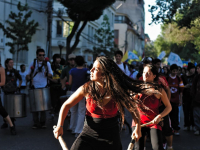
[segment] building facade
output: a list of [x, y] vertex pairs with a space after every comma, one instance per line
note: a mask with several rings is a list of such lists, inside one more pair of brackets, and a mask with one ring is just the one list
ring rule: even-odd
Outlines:
[[[36, 52], [37, 48], [42, 48], [46, 50], [47, 48], [47, 21], [47, 14], [46, 12], [47, 8], [48, 0], [42, 0], [38, 1], [32, 0], [20, 0], [22, 6], [24, 6], [27, 2], [29, 7], [30, 8], [28, 9], [32, 11], [32, 15], [30, 19], [30, 20], [34, 20], [39, 23], [39, 25], [35, 34], [33, 35], [31, 43], [28, 44], [28, 51], [24, 51], [24, 50], [19, 52], [18, 63], [17, 70], [21, 64], [25, 64], [27, 66], [31, 63], [36, 56]], [[18, 13], [17, 5], [19, 1], [14, 1], [6, 0], [4, 1], [0, 1], [0, 22], [4, 25], [5, 29], [8, 25], [9, 24], [5, 21], [9, 19], [9, 15], [11, 11], [17, 13]], [[9, 52], [10, 47], [5, 45], [8, 42], [12, 42], [11, 39], [7, 38], [4, 34], [2, 29], [0, 29], [0, 62], [4, 67], [4, 63], [7, 57], [8, 58], [13, 58], [14, 60], [14, 64], [16, 61], [16, 52], [15, 55], [14, 55]], [[16, 67], [15, 65], [13, 66]]]
[[[72, 53], [76, 55], [82, 55], [89, 66], [93, 63], [93, 53], [94, 55], [93, 47], [99, 44], [97, 42], [94, 37], [94, 36], [97, 30], [101, 25], [103, 21], [103, 16], [106, 15], [108, 16], [111, 28], [111, 30], [114, 30], [114, 22], [115, 10], [114, 5], [113, 5], [108, 8], [104, 10], [103, 15], [97, 20], [88, 22], [84, 29], [83, 30], [80, 37], [80, 41], [76, 48]], [[66, 12], [66, 8], [62, 5], [56, 1], [54, 1], [53, 7], [55, 11], [56, 12], [62, 12], [62, 17], [59, 17], [58, 13], [53, 13], [52, 30], [52, 56], [56, 53], [60, 53], [60, 49], [59, 48], [58, 43], [62, 42], [64, 45], [62, 49], [62, 57], [65, 58], [66, 54], [66, 39], [67, 37], [70, 33], [73, 25], [73, 21], [69, 18]], [[75, 37], [73, 37], [71, 44], [75, 43]]]
[[139, 56], [142, 56], [144, 49], [145, 44], [144, 39], [144, 29], [145, 19], [144, 4], [143, 0], [126, 0], [125, 2], [117, 1], [115, 4], [116, 11], [115, 20], [115, 41], [117, 45], [118, 43], [119, 49], [120, 49], [124, 52], [128, 50], [129, 51], [137, 50]]

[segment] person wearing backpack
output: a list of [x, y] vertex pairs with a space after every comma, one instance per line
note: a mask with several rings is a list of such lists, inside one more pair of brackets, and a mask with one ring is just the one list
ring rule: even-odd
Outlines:
[[[4, 86], [3, 87], [3, 91], [5, 95], [17, 93], [15, 92], [20, 91], [20, 87], [21, 87], [22, 80], [21, 76], [17, 70], [13, 68], [14, 63], [13, 60], [14, 59], [9, 58], [5, 60], [5, 68], [6, 66], [5, 71], [6, 81]], [[7, 128], [8, 126], [8, 125], [5, 121], [1, 127], [3, 130], [3, 128]], [[15, 122], [14, 124], [15, 118], [11, 118], [13, 124], [15, 127]], [[19, 80], [19, 84], [17, 87], [17, 80]]]
[[[34, 89], [35, 88], [43, 88], [47, 87], [48, 82], [48, 78], [51, 78], [53, 74], [53, 72], [51, 68], [51, 64], [47, 61], [47, 58], [45, 62], [45, 51], [42, 49], [37, 49], [36, 53], [37, 57], [37, 59], [34, 59], [34, 60], [30, 65], [28, 69], [27, 76], [27, 80], [30, 80], [30, 87]], [[41, 111], [39, 112], [32, 112], [33, 116], [34, 126], [33, 124], [32, 129], [36, 129], [41, 127], [41, 128], [45, 129], [46, 127], [46, 113], [45, 111]], [[39, 113], [40, 115], [40, 120], [39, 117]]]
[[180, 129], [179, 124], [179, 106], [182, 105], [182, 92], [184, 88], [184, 85], [182, 79], [177, 75], [178, 71], [178, 66], [175, 64], [174, 64], [170, 66], [170, 73], [168, 78], [167, 79], [170, 89], [171, 93], [171, 97], [170, 102], [172, 106], [172, 110], [169, 115], [171, 120], [171, 124], [174, 131], [174, 135], [180, 135], [179, 132]]

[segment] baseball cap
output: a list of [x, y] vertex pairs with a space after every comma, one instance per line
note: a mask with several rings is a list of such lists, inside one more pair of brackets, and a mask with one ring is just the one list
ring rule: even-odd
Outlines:
[[75, 59], [76, 57], [76, 55], [72, 54], [71, 53], [68, 57], [68, 59]]

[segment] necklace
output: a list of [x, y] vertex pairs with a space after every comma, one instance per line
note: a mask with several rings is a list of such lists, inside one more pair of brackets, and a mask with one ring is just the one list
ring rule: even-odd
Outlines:
[[107, 92], [103, 92], [105, 93], [101, 96], [100, 94], [100, 98], [99, 100], [102, 104], [103, 100], [103, 99]]

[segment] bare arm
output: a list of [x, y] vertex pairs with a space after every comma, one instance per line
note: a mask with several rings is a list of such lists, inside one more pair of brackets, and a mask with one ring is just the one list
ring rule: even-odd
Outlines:
[[72, 83], [72, 75], [69, 75], [69, 85], [73, 84]]
[[165, 109], [153, 119], [153, 123], [156, 124], [158, 124], [161, 120], [162, 118], [169, 114], [172, 109], [170, 102], [164, 89], [162, 89], [161, 94], [160, 96], [161, 100], [165, 106]]
[[60, 79], [60, 80], [62, 87], [63, 90], [65, 87], [65, 82], [67, 81], [67, 77], [66, 77], [62, 79]]
[[75, 105], [80, 101], [82, 100], [85, 95], [83, 86], [81, 86], [76, 92], [71, 95], [67, 101], [65, 101], [65, 102], [62, 106], [60, 110], [59, 116], [57, 124], [57, 128], [54, 130], [54, 134], [55, 138], [59, 139], [58, 138], [58, 136], [63, 134], [63, 127], [64, 121], [68, 113], [69, 109]]
[[5, 71], [3, 67], [0, 67], [0, 76], [1, 78], [0, 82], [0, 86], [4, 86], [5, 84], [6, 77], [5, 76]]

